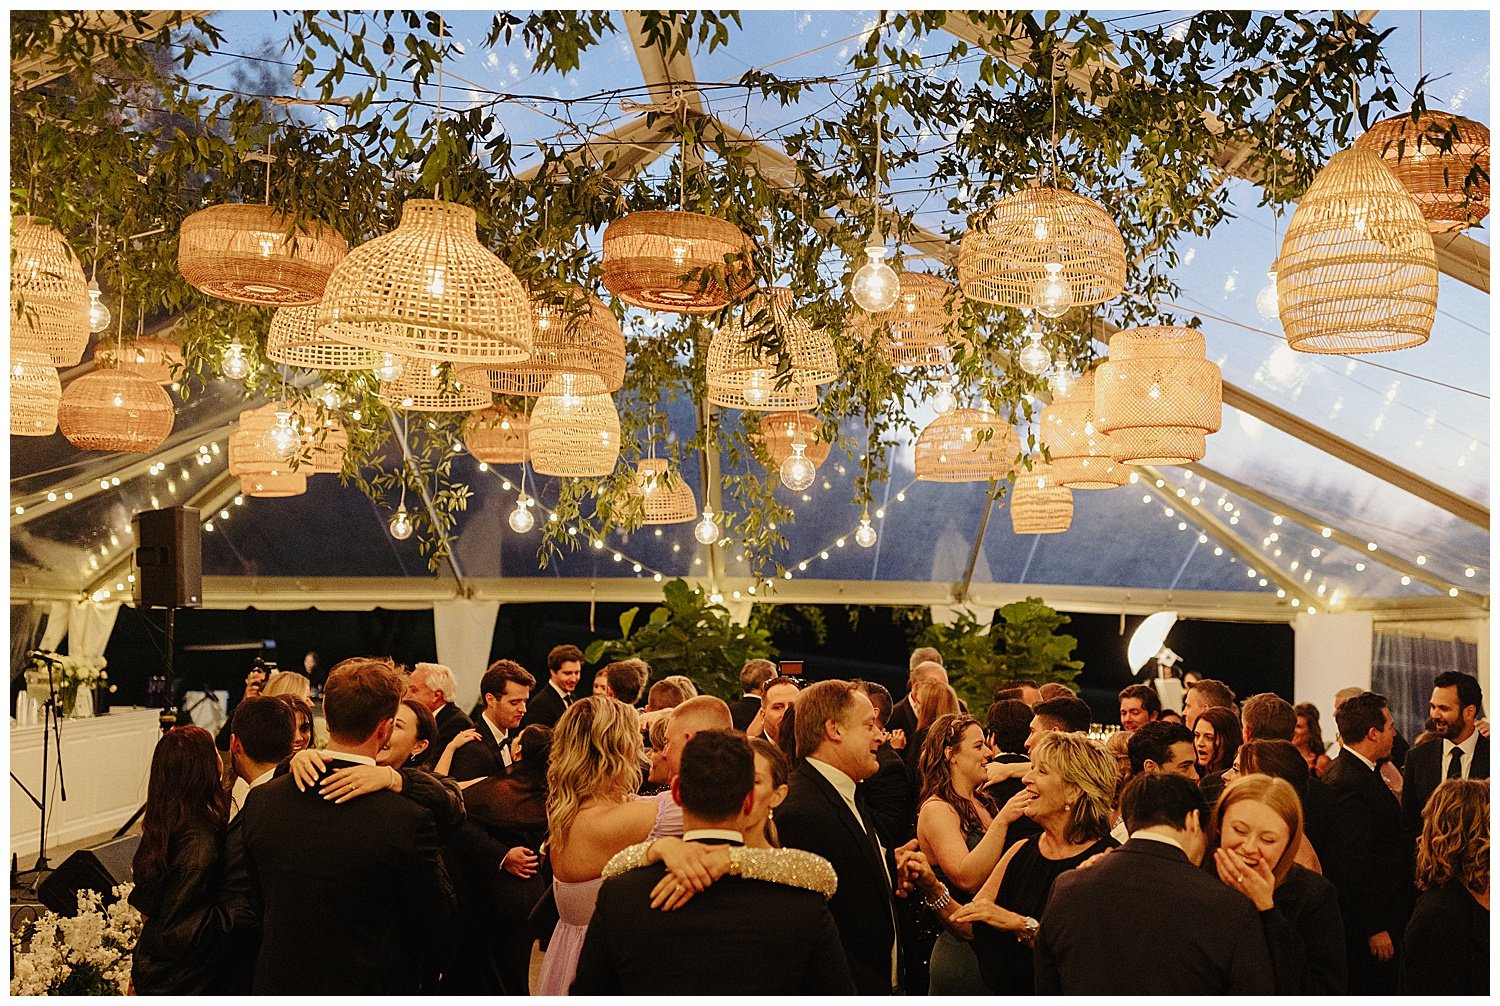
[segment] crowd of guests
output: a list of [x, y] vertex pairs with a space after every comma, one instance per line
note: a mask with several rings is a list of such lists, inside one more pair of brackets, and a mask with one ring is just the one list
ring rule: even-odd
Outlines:
[[[1240, 701], [1222, 681], [1191, 681], [1180, 715], [1143, 684], [1119, 692], [1119, 731], [1091, 738], [1092, 709], [1064, 684], [1003, 686], [979, 719], [955, 693], [936, 649], [911, 654], [907, 694], [899, 703], [876, 682], [832, 680], [807, 684], [761, 659], [745, 664], [737, 701], [702, 694], [683, 676], [652, 682], [645, 662], [625, 659], [597, 670], [590, 696], [579, 693], [584, 654], [565, 645], [551, 650], [543, 682], [512, 660], [498, 660], [482, 674], [479, 703], [464, 713], [452, 669], [424, 662], [407, 671], [386, 658], [351, 658], [331, 667], [322, 683], [322, 737], [315, 738], [308, 676], [287, 672], [251, 682], [220, 739], [190, 725], [165, 732], [154, 755], [131, 900], [145, 918], [132, 973], [137, 994], [689, 994], [1484, 993], [1488, 991], [1489, 734], [1478, 681], [1456, 671], [1436, 676], [1424, 736], [1401, 744], [1385, 698], [1360, 688], [1338, 693], [1336, 745], [1325, 747], [1317, 710], [1265, 692]], [[535, 947], [543, 949], [539, 980], [530, 977]]]

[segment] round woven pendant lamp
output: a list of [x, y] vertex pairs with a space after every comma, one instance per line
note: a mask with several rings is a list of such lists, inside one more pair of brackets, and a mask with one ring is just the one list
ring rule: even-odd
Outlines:
[[598, 389], [597, 378], [581, 381], [567, 394], [556, 380], [537, 401], [531, 415], [528, 441], [533, 469], [539, 474], [568, 477], [606, 476], [612, 472], [620, 454], [620, 427], [618, 414], [612, 398]]
[[17, 216], [14, 223], [10, 267], [11, 291], [11, 341], [14, 349], [45, 352], [57, 367], [69, 367], [79, 363], [88, 344], [90, 300], [87, 281], [80, 263], [61, 233], [33, 217]]
[[892, 367], [909, 368], [947, 365], [952, 359], [952, 342], [956, 337], [956, 301], [960, 297], [955, 286], [939, 277], [919, 272], [906, 272], [901, 275], [901, 294], [894, 308], [873, 315], [863, 311], [852, 312], [846, 323], [850, 330], [872, 342], [878, 351]]
[[174, 420], [174, 407], [171, 397], [156, 383], [136, 373], [119, 370], [94, 370], [72, 381], [63, 391], [58, 413], [58, 423], [65, 437], [76, 447], [87, 450], [147, 453], [159, 446], [171, 432]]
[[1222, 419], [1222, 381], [1219, 366], [1205, 359], [1205, 340], [1199, 331], [1179, 326], [1150, 326], [1115, 333], [1110, 342], [1111, 357], [1097, 367], [1094, 388], [1097, 425], [1110, 435], [1112, 456], [1124, 464], [1176, 465], [1201, 460], [1206, 452], [1206, 434], [1219, 431]]
[[1095, 392], [1096, 371], [1091, 370], [1068, 383], [1066, 389], [1057, 391], [1051, 403], [1042, 410], [1038, 422], [1041, 440], [1051, 458], [1047, 474], [1058, 486], [1068, 489], [1104, 490], [1120, 487], [1128, 482], [1129, 470], [1111, 456], [1114, 440], [1100, 428], [1096, 411]]
[[523, 411], [492, 405], [474, 413], [464, 421], [462, 434], [465, 447], [477, 461], [493, 464], [518, 464], [526, 462], [529, 456], [527, 442], [530, 420]]
[[49, 436], [57, 430], [59, 408], [62, 392], [59, 376], [50, 356], [44, 352], [13, 348], [10, 360], [10, 431], [12, 436]]
[[1019, 439], [1011, 424], [988, 410], [957, 409], [939, 416], [919, 434], [915, 447], [915, 475], [918, 480], [938, 482], [968, 482], [1002, 478], [1012, 469], [1019, 449]]
[[95, 345], [94, 358], [96, 366], [105, 369], [119, 368], [139, 374], [162, 386], [172, 384], [184, 374], [185, 364], [182, 347], [172, 339], [161, 337], [147, 337], [124, 343], [117, 361], [116, 346], [113, 342], [102, 341]]
[[681, 211], [640, 211], [610, 222], [602, 238], [602, 283], [612, 294], [629, 304], [650, 310], [686, 314], [709, 314], [745, 297], [755, 286], [750, 262], [751, 240], [735, 226], [723, 220], [701, 214]]
[[830, 445], [821, 438], [821, 423], [805, 412], [785, 411], [765, 415], [761, 418], [758, 428], [750, 434], [752, 440], [760, 444], [768, 459], [768, 467], [776, 471], [792, 453], [792, 445], [800, 433], [805, 446], [804, 454], [816, 467], [821, 466], [830, 454]]
[[628, 490], [630, 495], [641, 499], [644, 512], [642, 524], [661, 525], [692, 522], [696, 520], [698, 513], [694, 494], [680, 474], [672, 474], [666, 461], [658, 458], [645, 458], [637, 462], [636, 475]]
[[1072, 305], [1096, 305], [1112, 299], [1123, 291], [1126, 272], [1124, 240], [1109, 213], [1095, 200], [1067, 190], [1033, 184], [1005, 198], [977, 218], [961, 239], [957, 274], [964, 297], [1012, 308], [1033, 308], [1037, 284], [1055, 273], [1069, 285]]
[[455, 412], [481, 409], [491, 404], [492, 396], [488, 389], [463, 383], [454, 378], [446, 390], [443, 385], [443, 365], [427, 360], [407, 360], [402, 375], [396, 381], [380, 383], [376, 397], [390, 408], [407, 411]]
[[[335, 322], [325, 326], [317, 325], [317, 305], [280, 308], [273, 314], [267, 337], [266, 355], [271, 361], [300, 368], [327, 370], [368, 370], [380, 365], [382, 354], [378, 351], [348, 344], [336, 338], [342, 327]], [[386, 325], [383, 335], [391, 335], [392, 329]]]
[[[1489, 166], [1490, 135], [1486, 125], [1447, 112], [1426, 111], [1415, 120], [1405, 114], [1378, 122], [1354, 142], [1356, 147], [1369, 149], [1377, 153], [1415, 200], [1432, 233], [1448, 233], [1475, 226], [1488, 216], [1490, 205]], [[1465, 182], [1477, 167], [1472, 193], [1465, 193]], [[1452, 138], [1450, 150], [1442, 152], [1437, 143]]]
[[522, 285], [500, 259], [478, 242], [474, 210], [456, 203], [413, 198], [403, 205], [401, 224], [392, 231], [357, 247], [333, 271], [316, 316], [318, 326], [337, 325], [338, 340], [401, 356], [463, 362], [522, 363], [530, 358], [535, 328], [534, 314]]
[[536, 313], [536, 330], [531, 359], [524, 364], [503, 366], [479, 364], [466, 366], [458, 370], [456, 377], [467, 384], [487, 387], [494, 393], [540, 396], [552, 376], [560, 374], [589, 375], [599, 378], [606, 393], [617, 391], [623, 384], [626, 362], [625, 341], [617, 319], [603, 301], [579, 287], [571, 286], [559, 295], [530, 294]]
[[[747, 301], [741, 318], [731, 320], [715, 332], [708, 349], [706, 381], [708, 402], [726, 408], [778, 411], [803, 411], [817, 406], [815, 387], [833, 380], [838, 374], [837, 358], [831, 338], [796, 315], [789, 288], [774, 288]], [[766, 326], [774, 326], [783, 338], [784, 353], [790, 358], [790, 384], [777, 388], [780, 358], [763, 353], [755, 343], [766, 334]]]
[[1067, 531], [1071, 525], [1074, 510], [1072, 491], [1060, 485], [1050, 467], [1041, 456], [1032, 458], [1032, 467], [1029, 471], [1018, 467], [1010, 499], [1010, 512], [1014, 534], [1053, 534]]
[[292, 218], [262, 203], [212, 205], [191, 215], [182, 222], [179, 233], [179, 271], [189, 284], [213, 297], [231, 302], [274, 307], [318, 304], [331, 274], [348, 253], [347, 241], [331, 227], [315, 222], [295, 230]]
[[307, 479], [305, 475], [293, 472], [247, 476], [240, 479], [241, 490], [244, 495], [259, 498], [286, 498], [304, 494], [307, 486]]
[[1280, 320], [1290, 347], [1305, 352], [1347, 354], [1395, 350], [1426, 343], [1434, 321], [1438, 291], [1433, 241], [1427, 225], [1410, 194], [1372, 149], [1356, 147], [1335, 154], [1312, 182], [1291, 219], [1277, 261], [1277, 290]]

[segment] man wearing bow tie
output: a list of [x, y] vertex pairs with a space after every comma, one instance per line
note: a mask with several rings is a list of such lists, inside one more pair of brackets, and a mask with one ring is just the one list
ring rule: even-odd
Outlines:
[[485, 707], [472, 732], [478, 736], [454, 752], [449, 776], [458, 781], [506, 774], [512, 762], [511, 743], [525, 716], [528, 696], [536, 679], [515, 661], [500, 659], [488, 668], [481, 681], [481, 692]]

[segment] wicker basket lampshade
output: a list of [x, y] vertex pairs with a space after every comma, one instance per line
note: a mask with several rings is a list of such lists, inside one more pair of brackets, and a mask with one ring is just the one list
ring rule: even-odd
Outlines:
[[182, 222], [179, 233], [178, 269], [188, 283], [213, 297], [232, 302], [275, 307], [318, 304], [332, 271], [348, 253], [347, 241], [332, 228], [316, 222], [294, 229], [293, 219], [262, 203], [212, 205], [191, 215]]
[[746, 296], [755, 284], [750, 262], [751, 240], [734, 225], [714, 217], [682, 211], [640, 211], [610, 222], [602, 238], [602, 282], [607, 289], [626, 303], [649, 310], [687, 314], [710, 314]]
[[264, 445], [264, 438], [276, 421], [276, 410], [291, 407], [277, 401], [245, 411], [240, 414], [237, 428], [231, 433], [228, 442], [227, 470], [230, 475], [237, 477], [260, 476], [277, 476], [297, 470], [299, 466], [288, 460], [276, 456]]
[[620, 453], [620, 427], [618, 414], [612, 398], [602, 390], [597, 378], [580, 379], [570, 392], [555, 380], [537, 401], [530, 418], [529, 441], [532, 468], [539, 474], [568, 477], [606, 476], [612, 472]]
[[644, 511], [642, 524], [660, 525], [693, 522], [698, 516], [696, 501], [691, 489], [679, 473], [670, 473], [667, 461], [657, 458], [645, 458], [637, 462], [635, 478], [627, 489], [630, 495], [641, 499]]
[[58, 423], [65, 437], [77, 448], [88, 450], [148, 453], [160, 445], [171, 432], [174, 421], [174, 406], [171, 397], [155, 382], [134, 372], [121, 370], [94, 370], [72, 381], [63, 392], [58, 413]]
[[1094, 388], [1097, 425], [1110, 435], [1112, 456], [1124, 464], [1176, 465], [1201, 460], [1206, 452], [1205, 435], [1220, 430], [1222, 415], [1222, 379], [1218, 366], [1204, 358], [1205, 342], [1201, 333], [1188, 327], [1152, 326], [1118, 332], [1111, 338], [1111, 357], [1097, 368]]
[[[1377, 153], [1414, 198], [1432, 233], [1456, 232], [1479, 223], [1490, 213], [1489, 173], [1490, 130], [1482, 124], [1447, 112], [1427, 111], [1414, 120], [1405, 115], [1382, 120], [1357, 139], [1354, 146], [1370, 149]], [[1465, 193], [1465, 182], [1475, 167], [1479, 169], [1470, 193]], [[1444, 152], [1437, 145], [1451, 137], [1452, 146]]]
[[958, 278], [965, 297], [1012, 308], [1032, 308], [1037, 283], [1050, 275], [1049, 265], [1061, 266], [1057, 273], [1070, 286], [1073, 305], [1096, 305], [1112, 299], [1123, 291], [1126, 272], [1125, 244], [1116, 224], [1102, 205], [1090, 198], [1066, 190], [1034, 184], [1003, 199], [978, 218], [962, 237], [958, 260]]
[[777, 470], [792, 453], [792, 445], [800, 433], [805, 446], [804, 454], [815, 466], [819, 466], [829, 457], [830, 445], [821, 438], [821, 423], [805, 412], [785, 411], [763, 415], [757, 430], [750, 434], [751, 439], [759, 444], [767, 456], [769, 469]]
[[457, 376], [463, 383], [486, 387], [497, 393], [539, 396], [555, 374], [592, 375], [599, 378], [606, 393], [617, 391], [623, 385], [626, 363], [626, 346], [620, 326], [612, 311], [597, 297], [576, 286], [570, 286], [559, 295], [529, 293], [536, 312], [536, 331], [531, 359], [524, 364], [510, 365], [474, 364], [458, 369]]
[[1071, 490], [1059, 484], [1054, 473], [1042, 457], [1037, 456], [1032, 459], [1032, 469], [1018, 468], [1010, 499], [1010, 511], [1014, 534], [1053, 534], [1067, 531], [1071, 525], [1074, 510]]
[[407, 360], [401, 377], [391, 382], [381, 382], [377, 394], [378, 399], [393, 409], [410, 411], [450, 412], [471, 411], [491, 405], [492, 395], [487, 389], [466, 384], [454, 378], [446, 389], [443, 382], [443, 365], [429, 360]]
[[[336, 324], [320, 327], [316, 320], [317, 306], [282, 307], [273, 314], [267, 337], [266, 357], [274, 362], [301, 368], [327, 370], [368, 370], [380, 365], [382, 352], [341, 342], [336, 336], [340, 329]], [[392, 334], [391, 327], [385, 326], [385, 334]]]
[[[816, 329], [795, 314], [790, 289], [774, 288], [751, 299], [745, 306], [743, 317], [726, 322], [713, 336], [707, 353], [707, 401], [725, 408], [780, 411], [789, 410], [803, 411], [817, 406], [815, 387], [833, 380], [838, 374], [837, 358], [832, 341], [825, 331]], [[783, 338], [784, 353], [790, 357], [790, 384], [777, 388], [780, 358], [764, 354], [754, 342], [765, 333], [765, 326], [774, 326]]]
[[1051, 403], [1042, 410], [1039, 419], [1040, 438], [1051, 458], [1048, 475], [1058, 486], [1068, 489], [1102, 490], [1120, 487], [1128, 482], [1128, 468], [1111, 457], [1113, 439], [1100, 428], [1096, 411], [1096, 370], [1091, 370], [1070, 382], [1065, 390], [1057, 390]]
[[259, 498], [286, 498], [304, 494], [307, 486], [307, 478], [304, 474], [293, 472], [274, 474], [245, 476], [240, 479], [241, 490], [244, 495]]
[[893, 308], [873, 315], [863, 311], [852, 312], [846, 323], [850, 330], [870, 341], [891, 366], [900, 368], [942, 366], [951, 362], [956, 329], [956, 302], [960, 297], [954, 285], [939, 277], [919, 272], [906, 272], [901, 275], [901, 296]]
[[1434, 246], [1428, 227], [1411, 196], [1372, 149], [1356, 147], [1335, 154], [1312, 182], [1291, 219], [1276, 263], [1279, 317], [1290, 347], [1306, 352], [1346, 354], [1394, 350], [1422, 344], [1429, 338], [1435, 315], [1438, 293]]
[[1013, 468], [1020, 441], [1012, 425], [991, 411], [972, 409], [957, 409], [938, 417], [919, 434], [915, 447], [915, 475], [918, 480], [938, 482], [967, 482], [1003, 478]]
[[161, 385], [170, 385], [184, 374], [185, 364], [182, 347], [170, 338], [157, 336], [137, 339], [123, 344], [118, 362], [115, 342], [102, 341], [95, 345], [94, 358], [96, 366], [106, 369], [119, 368], [137, 373]]
[[311, 424], [309, 459], [311, 463], [311, 474], [339, 474], [342, 470], [349, 443], [348, 433], [338, 420], [329, 417], [319, 423], [314, 419]]
[[521, 411], [493, 405], [474, 413], [464, 421], [462, 434], [464, 445], [477, 461], [493, 464], [517, 464], [526, 462], [529, 457], [528, 445], [529, 417]]
[[10, 431], [12, 436], [49, 436], [57, 430], [59, 408], [62, 392], [59, 375], [50, 355], [40, 351], [13, 348], [10, 360]]
[[352, 344], [405, 357], [418, 357], [457, 362], [522, 363], [530, 358], [536, 321], [524, 288], [503, 262], [478, 241], [474, 210], [446, 201], [415, 199], [404, 203], [400, 226], [354, 249], [332, 273], [316, 316], [318, 326], [336, 326], [336, 338]]
[[33, 217], [17, 216], [14, 223], [10, 269], [11, 289], [11, 339], [13, 348], [46, 352], [57, 367], [69, 367], [79, 363], [88, 344], [90, 300], [87, 281], [80, 263], [61, 233]]

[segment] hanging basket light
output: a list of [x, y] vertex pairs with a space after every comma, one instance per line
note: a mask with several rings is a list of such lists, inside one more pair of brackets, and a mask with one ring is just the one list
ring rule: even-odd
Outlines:
[[1051, 468], [1041, 456], [1034, 456], [1030, 470], [1017, 467], [1014, 485], [1010, 497], [1010, 512], [1014, 534], [1052, 534], [1066, 532], [1071, 525], [1074, 509], [1072, 491], [1060, 484]]
[[1112, 218], [1101, 204], [1076, 192], [1034, 184], [1002, 199], [977, 218], [962, 237], [958, 260], [958, 279], [966, 298], [1014, 308], [1041, 308], [1037, 301], [1039, 285], [1046, 283], [1066, 285], [1067, 305], [1096, 305], [1112, 299], [1123, 291], [1126, 272], [1124, 240]]
[[247, 476], [240, 479], [241, 491], [244, 495], [259, 498], [285, 498], [305, 494], [307, 486], [307, 478], [304, 474], [293, 472]]
[[626, 361], [625, 341], [617, 319], [602, 300], [577, 286], [570, 285], [559, 294], [529, 293], [536, 315], [536, 330], [531, 359], [522, 365], [473, 364], [458, 369], [457, 376], [463, 383], [487, 387], [495, 393], [538, 396], [555, 374], [591, 375], [600, 379], [605, 393], [615, 392], [623, 385]]
[[[837, 358], [832, 341], [825, 331], [813, 328], [795, 313], [790, 289], [774, 288], [747, 301], [741, 318], [730, 320], [715, 333], [708, 348], [706, 381], [708, 402], [726, 408], [779, 411], [786, 410], [803, 411], [817, 406], [815, 387], [833, 380], [838, 374]], [[790, 383], [778, 388], [778, 369], [783, 358], [764, 353], [756, 343], [765, 337], [771, 325], [783, 338], [783, 353], [790, 366]]]
[[602, 283], [611, 293], [629, 304], [649, 310], [687, 314], [708, 314], [746, 297], [755, 285], [750, 260], [751, 246], [749, 238], [735, 226], [718, 218], [682, 211], [639, 211], [613, 221], [606, 227], [602, 241]]
[[536, 322], [524, 288], [503, 262], [478, 241], [474, 210], [456, 203], [413, 198], [404, 203], [399, 227], [354, 249], [333, 271], [315, 318], [319, 326], [335, 326], [337, 340], [401, 356], [463, 362], [522, 363], [530, 358]]
[[311, 465], [311, 474], [337, 474], [342, 471], [349, 444], [349, 437], [341, 422], [329, 416], [319, 424], [315, 419], [311, 425], [309, 458]]
[[792, 444], [800, 435], [805, 446], [804, 454], [816, 466], [821, 466], [830, 453], [830, 445], [820, 437], [821, 423], [806, 412], [785, 411], [765, 415], [761, 419], [757, 429], [750, 434], [752, 440], [760, 444], [769, 462], [768, 467], [777, 471], [792, 453]]
[[[1443, 111], [1425, 111], [1414, 120], [1406, 114], [1379, 121], [1355, 141], [1355, 147], [1374, 151], [1410, 193], [1433, 234], [1455, 232], [1478, 224], [1487, 217], [1490, 207], [1489, 162], [1490, 140], [1488, 128], [1481, 123]], [[1451, 148], [1445, 152], [1438, 145], [1451, 139]], [[1467, 192], [1465, 186], [1472, 173], [1474, 182]]]
[[1090, 370], [1058, 387], [1050, 404], [1042, 410], [1038, 422], [1041, 441], [1050, 456], [1049, 476], [1058, 486], [1073, 489], [1099, 490], [1116, 488], [1127, 484], [1129, 473], [1126, 466], [1117, 462], [1110, 454], [1114, 449], [1113, 439], [1100, 427], [1096, 409], [1096, 370]]
[[160, 385], [171, 385], [185, 373], [185, 363], [182, 347], [170, 338], [157, 336], [142, 338], [124, 343], [117, 359], [116, 343], [103, 340], [96, 344], [93, 356], [96, 367], [107, 369], [121, 369], [137, 373]]
[[12, 348], [10, 359], [10, 431], [12, 436], [49, 436], [57, 430], [59, 408], [62, 390], [57, 370], [48, 354], [34, 350]]
[[402, 375], [395, 381], [380, 383], [376, 397], [390, 408], [407, 411], [453, 412], [481, 409], [491, 404], [492, 396], [489, 390], [453, 379], [445, 387], [444, 380], [445, 365], [428, 360], [406, 360]]
[[174, 406], [171, 397], [156, 383], [136, 373], [120, 370], [94, 370], [72, 381], [63, 391], [58, 412], [58, 424], [68, 441], [83, 450], [149, 453], [164, 441], [173, 428]]
[[919, 434], [915, 447], [915, 475], [918, 480], [938, 482], [967, 482], [1003, 478], [1012, 468], [1019, 449], [1019, 439], [1011, 424], [989, 410], [957, 409], [939, 416]]
[[276, 411], [281, 410], [295, 411], [288, 403], [272, 402], [260, 407], [247, 410], [240, 414], [238, 426], [229, 436], [227, 467], [229, 475], [237, 477], [260, 476], [277, 476], [297, 471], [306, 476], [310, 471], [301, 461], [300, 450], [296, 460], [274, 454], [267, 445], [265, 438], [276, 422]]
[[1356, 147], [1335, 154], [1312, 182], [1291, 219], [1277, 261], [1277, 292], [1280, 320], [1290, 347], [1306, 352], [1346, 354], [1394, 350], [1422, 344], [1429, 338], [1435, 315], [1438, 291], [1434, 246], [1428, 227], [1411, 196], [1372, 149]]
[[851, 331], [871, 342], [893, 368], [946, 366], [952, 360], [953, 342], [957, 338], [956, 323], [957, 302], [962, 298], [954, 285], [937, 276], [916, 272], [906, 272], [901, 276], [899, 297], [894, 307], [875, 314], [862, 311], [851, 312], [845, 324]]
[[231, 302], [274, 307], [318, 304], [332, 271], [348, 254], [347, 242], [335, 229], [317, 222], [297, 226], [290, 217], [263, 203], [213, 205], [190, 215], [180, 224], [178, 269], [188, 283], [208, 295]]
[[648, 525], [661, 525], [692, 522], [697, 519], [697, 505], [692, 491], [680, 474], [671, 473], [667, 461], [657, 458], [644, 458], [637, 462], [635, 479], [628, 486], [628, 494], [642, 501], [643, 515], [642, 523]]
[[[382, 352], [346, 343], [336, 337], [341, 327], [335, 322], [321, 328], [317, 322], [317, 305], [280, 308], [273, 314], [266, 341], [266, 357], [274, 362], [301, 368], [327, 370], [371, 370], [381, 364]], [[387, 338], [395, 332], [391, 326], [378, 327], [377, 338]]]
[[603, 392], [597, 378], [582, 378], [566, 389], [560, 379], [555, 379], [538, 399], [531, 415], [529, 437], [532, 467], [539, 474], [568, 477], [606, 476], [612, 472], [620, 452], [620, 429], [619, 418], [612, 398]]
[[523, 412], [505, 407], [492, 405], [474, 413], [464, 421], [462, 434], [465, 447], [477, 461], [493, 464], [518, 464], [528, 461], [527, 439], [530, 423], [529, 417]]
[[1094, 391], [1097, 426], [1110, 436], [1112, 457], [1124, 464], [1176, 465], [1201, 460], [1206, 452], [1205, 434], [1219, 431], [1222, 418], [1222, 380], [1218, 366], [1204, 358], [1206, 344], [1200, 331], [1178, 326], [1150, 326], [1118, 332], [1110, 339], [1111, 357], [1097, 367]]
[[14, 221], [10, 264], [11, 342], [14, 349], [46, 353], [57, 367], [69, 367], [79, 363], [90, 338], [90, 299], [84, 271], [62, 233], [31, 216], [17, 216]]

